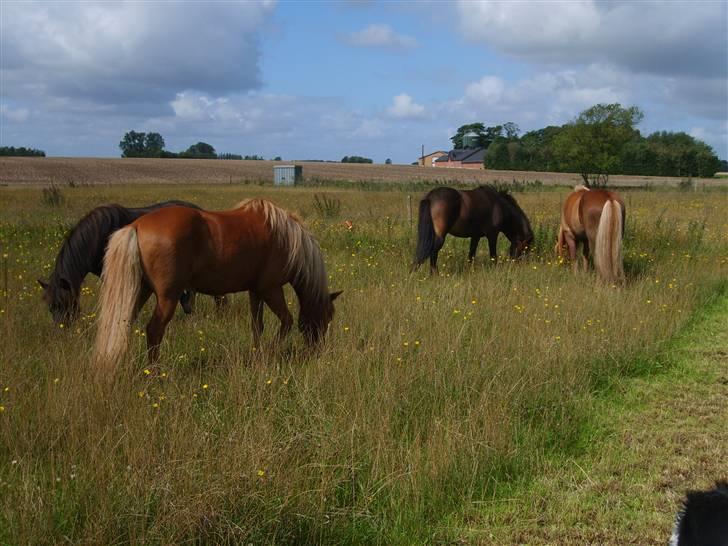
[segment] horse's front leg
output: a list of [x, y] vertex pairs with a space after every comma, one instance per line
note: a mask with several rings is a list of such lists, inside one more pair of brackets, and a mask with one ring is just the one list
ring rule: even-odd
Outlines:
[[264, 326], [263, 316], [264, 306], [263, 300], [258, 293], [250, 290], [249, 294], [251, 317], [251, 326], [253, 337], [253, 346], [256, 348], [260, 347], [260, 340]]
[[277, 338], [278, 342], [282, 341], [289, 333], [293, 324], [293, 319], [286, 302], [283, 287], [281, 286], [266, 292], [263, 296], [264, 301], [281, 322]]
[[185, 314], [190, 314], [193, 312], [195, 303], [196, 295], [195, 291], [188, 290], [183, 292], [179, 300]]
[[497, 264], [497, 241], [498, 233], [492, 235], [488, 235], [487, 238], [489, 247], [490, 259], [493, 264]]
[[468, 260], [471, 264], [474, 260], [474, 258], [476, 254], [480, 238], [479, 236], [473, 236], [470, 240], [470, 247], [469, 251]]

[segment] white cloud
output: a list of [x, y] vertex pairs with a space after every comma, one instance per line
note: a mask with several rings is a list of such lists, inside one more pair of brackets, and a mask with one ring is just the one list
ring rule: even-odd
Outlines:
[[12, 122], [21, 123], [26, 122], [31, 112], [26, 108], [20, 108], [14, 109], [7, 105], [3, 104], [4, 105], [0, 105], [0, 117], [8, 120]]
[[355, 129], [345, 137], [350, 140], [365, 139], [380, 139], [386, 135], [386, 128], [381, 120], [375, 119], [363, 119]]
[[456, 7], [462, 33], [470, 40], [491, 43], [517, 53], [547, 47], [554, 49], [568, 48], [574, 44], [588, 40], [598, 27], [599, 20], [596, 8], [591, 1], [531, 2], [514, 2], [499, 0], [484, 2], [474, 2], [470, 0], [459, 0]]
[[589, 0], [511, 2], [503, 0], [481, 1], [459, 0], [456, 6], [459, 30], [470, 41], [483, 43], [499, 51], [531, 61], [566, 64], [613, 64], [633, 72], [668, 75], [685, 74], [704, 77], [727, 76], [728, 70], [725, 60], [728, 47], [728, 4], [724, 2], [600, 2]]
[[494, 105], [501, 101], [505, 88], [505, 84], [503, 80], [497, 77], [491, 76], [485, 76], [478, 81], [468, 85], [465, 90], [465, 97], [470, 101], [486, 105]]
[[408, 94], [403, 93], [393, 97], [393, 103], [386, 111], [389, 116], [400, 119], [420, 119], [426, 116], [426, 111], [424, 106], [416, 103]]
[[97, 103], [114, 104], [150, 102], [165, 103], [182, 89], [196, 89], [217, 95], [253, 89], [260, 85], [258, 64], [259, 58], [258, 31], [273, 8], [272, 2], [216, 3], [177, 3], [151, 2], [97, 3], [8, 2], [3, 4], [3, 14], [0, 24], [1, 44], [3, 53], [1, 71], [5, 93], [11, 96], [58, 97], [84, 98]]
[[581, 110], [600, 102], [620, 102], [629, 103], [630, 96], [620, 90], [621, 75], [596, 65], [582, 71], [564, 70], [537, 73], [530, 77], [512, 82], [490, 75], [466, 85], [462, 96], [441, 106], [437, 117], [443, 116], [448, 109], [466, 124], [474, 120], [483, 121], [487, 124], [496, 124], [513, 121], [523, 126], [536, 126], [556, 123], [563, 124], [576, 116]]
[[417, 41], [413, 38], [409, 36], [398, 34], [389, 26], [384, 24], [373, 24], [359, 31], [341, 35], [341, 39], [347, 44], [360, 47], [377, 47], [397, 50], [413, 48], [417, 46]]

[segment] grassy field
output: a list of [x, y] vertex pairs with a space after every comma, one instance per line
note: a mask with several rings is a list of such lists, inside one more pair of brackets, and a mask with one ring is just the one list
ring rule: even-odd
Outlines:
[[[272, 182], [273, 166], [293, 162], [147, 159], [41, 158], [0, 157], [0, 185], [47, 185], [52, 183], [62, 186], [72, 185], [145, 184], [230, 184]], [[349, 186], [353, 182], [365, 187], [373, 185], [427, 183], [453, 184], [512, 183], [572, 186], [583, 181], [578, 174], [545, 172], [478, 170], [447, 168], [425, 168], [408, 165], [353, 164], [295, 161], [303, 167], [304, 180], [311, 185], [344, 182]], [[695, 185], [699, 188], [726, 185], [725, 179], [684, 179], [676, 177], [661, 177], [613, 175], [609, 183], [614, 186], [655, 188], [684, 186], [691, 189]]]
[[617, 545], [632, 544], [665, 546], [675, 521], [666, 516], [678, 512], [688, 490], [706, 490], [712, 488], [716, 479], [728, 477], [728, 426], [728, 368], [728, 292], [715, 299], [673, 341], [664, 344], [645, 373], [596, 398], [591, 426], [582, 436], [583, 449], [553, 455], [534, 478], [505, 483], [497, 497], [472, 506], [460, 519], [452, 522], [452, 541], [483, 544], [502, 544]]
[[[64, 186], [60, 203], [52, 206], [39, 188], [0, 187], [0, 242], [2, 254], [0, 323], [0, 543], [213, 543], [361, 543], [406, 544], [452, 541], [452, 522], [474, 517], [487, 522], [487, 501], [501, 497], [511, 484], [529, 482], [556, 457], [581, 453], [601, 398], [632, 377], [655, 370], [655, 354], [710, 301], [727, 288], [728, 229], [726, 192], [627, 191], [626, 288], [599, 286], [591, 272], [575, 273], [553, 258], [553, 247], [563, 189], [515, 194], [537, 232], [534, 253], [521, 263], [485, 264], [483, 244], [474, 267], [466, 267], [467, 240], [448, 239], [441, 255], [440, 278], [407, 274], [414, 246], [414, 227], [408, 221], [406, 191], [345, 190], [340, 187], [274, 189], [265, 185]], [[249, 196], [267, 197], [299, 214], [322, 243], [332, 290], [343, 289], [326, 347], [318, 354], [307, 353], [297, 333], [280, 350], [251, 348], [247, 298], [236, 296], [224, 313], [217, 313], [210, 298], [199, 297], [195, 315], [175, 317], [164, 341], [160, 366], [148, 368], [143, 358], [145, 308], [131, 353], [110, 397], [102, 396], [91, 380], [89, 352], [93, 338], [97, 279], [89, 278], [82, 297], [84, 317], [74, 328], [53, 327], [35, 279], [47, 276], [66, 229], [87, 210], [105, 201], [136, 205], [172, 198], [192, 200], [207, 208], [225, 208]], [[341, 201], [341, 211], [330, 216], [315, 207], [314, 193]], [[266, 339], [272, 339], [273, 318], [267, 313]]]

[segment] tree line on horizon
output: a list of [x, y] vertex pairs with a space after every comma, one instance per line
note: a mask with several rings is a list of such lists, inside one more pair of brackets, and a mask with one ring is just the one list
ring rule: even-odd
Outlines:
[[728, 167], [728, 162], [719, 159], [712, 148], [704, 142], [684, 132], [658, 131], [644, 137], [636, 127], [643, 118], [643, 113], [637, 106], [625, 107], [615, 104], [598, 104], [583, 111], [572, 121], [560, 126], [550, 126], [520, 135], [519, 127], [513, 122], [487, 127], [482, 123], [474, 123], [461, 126], [451, 140], [455, 149], [462, 148], [464, 134], [476, 133], [478, 146], [486, 148], [484, 164], [487, 169], [504, 170], [561, 172], [575, 172], [580, 174], [587, 185], [605, 185], [610, 174], [687, 177], [712, 177], [715, 173]]
[[[179, 152], [172, 152], [165, 149], [165, 141], [161, 134], [154, 132], [149, 133], [128, 131], [119, 144], [122, 158], [159, 158], [210, 159], [237, 160], [265, 160], [261, 155], [244, 155], [229, 153], [217, 153], [212, 145], [204, 142], [198, 142], [190, 146], [186, 150]], [[281, 157], [277, 157], [273, 160], [280, 161]]]
[[2, 146], [0, 149], [0, 156], [32, 157], [45, 157], [46, 155], [45, 151], [33, 148], [27, 148], [23, 146], [19, 147], [9, 146]]

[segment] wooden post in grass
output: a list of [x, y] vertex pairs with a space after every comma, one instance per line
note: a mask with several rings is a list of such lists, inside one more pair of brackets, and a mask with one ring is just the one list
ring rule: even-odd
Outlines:
[[411, 227], [413, 223], [412, 206], [412, 197], [408, 193], [407, 198], [407, 205], [408, 219], [410, 227]]
[[8, 259], [4, 252], [3, 254], [3, 293], [6, 300], [8, 299]]

